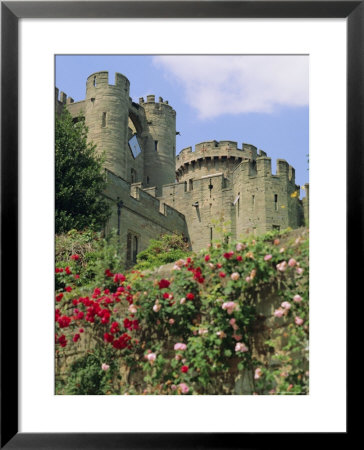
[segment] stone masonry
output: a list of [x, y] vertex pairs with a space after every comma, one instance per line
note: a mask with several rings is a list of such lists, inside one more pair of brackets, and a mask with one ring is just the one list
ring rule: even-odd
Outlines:
[[194, 151], [191, 147], [184, 149], [176, 156], [176, 112], [161, 96], [156, 103], [154, 95], [148, 95], [146, 99], [140, 97], [138, 105], [129, 96], [130, 81], [123, 75], [116, 72], [114, 84], [110, 82], [108, 72], [97, 72], [87, 77], [85, 101], [75, 102], [56, 88], [55, 101], [56, 114], [60, 114], [63, 108], [67, 108], [75, 120], [83, 118], [88, 128], [88, 137], [106, 157], [105, 168], [108, 183], [104, 194], [111, 204], [113, 213], [105, 232], [115, 228], [125, 246], [125, 260], [127, 265], [132, 265], [138, 252], [147, 248], [150, 238], [158, 238], [161, 234], [170, 233], [183, 234], [193, 250], [197, 251], [207, 246], [212, 240], [220, 238], [224, 230], [231, 232], [233, 239], [240, 239], [250, 234], [260, 234], [273, 229], [297, 228], [308, 223], [309, 201], [309, 185], [305, 184], [306, 198], [299, 199], [299, 186], [295, 184], [295, 169], [284, 160], [278, 159], [276, 163], [276, 174], [272, 173], [271, 160], [264, 151], [244, 142], [239, 149], [236, 141], [208, 141], [196, 145]]

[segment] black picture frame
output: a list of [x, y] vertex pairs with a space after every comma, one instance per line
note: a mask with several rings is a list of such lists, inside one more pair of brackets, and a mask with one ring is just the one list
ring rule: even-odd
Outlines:
[[[119, 1], [65, 2], [29, 1], [25, 2], [9, 1], [1, 2], [1, 270], [1, 441], [1, 448], [12, 449], [142, 449], [187, 448], [197, 449], [256, 448], [271, 448], [279, 435], [279, 444], [282, 449], [298, 438], [287, 433], [64, 433], [18, 433], [18, 341], [14, 338], [18, 332], [18, 325], [13, 323], [18, 311], [15, 302], [18, 296], [18, 207], [18, 55], [19, 51], [18, 32], [18, 21], [22, 18], [136, 18], [332, 18], [347, 18], [347, 181], [347, 302], [360, 287], [363, 263], [355, 264], [351, 262], [356, 254], [363, 254], [363, 159], [364, 139], [363, 135], [364, 111], [364, 1], [254, 1]], [[334, 440], [338, 443], [352, 435], [347, 413], [347, 433], [337, 433]], [[313, 436], [305, 432], [299, 439], [299, 446], [309, 443]], [[314, 443], [327, 442], [327, 434], [315, 433]], [[12, 302], [5, 301], [11, 292]]]

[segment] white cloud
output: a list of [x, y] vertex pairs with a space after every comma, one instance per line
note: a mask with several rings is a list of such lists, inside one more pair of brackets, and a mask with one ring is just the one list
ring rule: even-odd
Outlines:
[[163, 69], [167, 77], [172, 77], [181, 85], [186, 102], [198, 111], [198, 118], [203, 119], [213, 118], [225, 114], [233, 114], [257, 112], [262, 113], [272, 113], [278, 105], [296, 107], [308, 105], [308, 56], [258, 55], [214, 56], [202, 55], [176, 56], [155, 56], [153, 60], [155, 65]]

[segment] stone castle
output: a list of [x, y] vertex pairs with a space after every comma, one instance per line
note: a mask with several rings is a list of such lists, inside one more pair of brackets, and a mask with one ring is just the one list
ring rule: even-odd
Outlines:
[[205, 247], [213, 240], [221, 237], [221, 223], [235, 240], [250, 234], [259, 234], [275, 229], [296, 228], [308, 223], [309, 185], [305, 184], [306, 198], [299, 199], [300, 186], [295, 184], [295, 169], [282, 159], [277, 159], [276, 174], [272, 173], [271, 160], [264, 151], [245, 143], [239, 149], [236, 141], [208, 141], [196, 145], [194, 150], [190, 147], [183, 149], [176, 157], [176, 112], [170, 104], [160, 97], [157, 103], [153, 94], [135, 104], [129, 96], [130, 81], [122, 74], [116, 73], [113, 85], [107, 72], [97, 72], [87, 78], [85, 100], [77, 102], [56, 88], [55, 108], [58, 115], [65, 106], [75, 119], [84, 118], [88, 131], [88, 137], [106, 157], [105, 164], [107, 187], [104, 194], [112, 205], [112, 216], [105, 231], [115, 228], [126, 248], [126, 264], [130, 266], [135, 262], [137, 253], [148, 247], [149, 240], [167, 233], [183, 234], [194, 252]]

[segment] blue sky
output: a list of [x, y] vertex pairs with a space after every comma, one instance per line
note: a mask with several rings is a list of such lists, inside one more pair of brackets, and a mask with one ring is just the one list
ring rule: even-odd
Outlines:
[[76, 101], [83, 100], [85, 96], [86, 79], [92, 72], [108, 70], [112, 84], [116, 71], [123, 74], [130, 80], [130, 95], [135, 102], [151, 93], [164, 98], [177, 112], [177, 153], [182, 149], [207, 140], [228, 140], [237, 141], [240, 149], [242, 142], [252, 144], [266, 152], [272, 159], [272, 172], [276, 173], [276, 158], [286, 159], [296, 170], [296, 183], [302, 186], [309, 181], [308, 164], [309, 145], [308, 68], [309, 61], [307, 56], [201, 55], [60, 55], [56, 59], [55, 75], [57, 87]]

